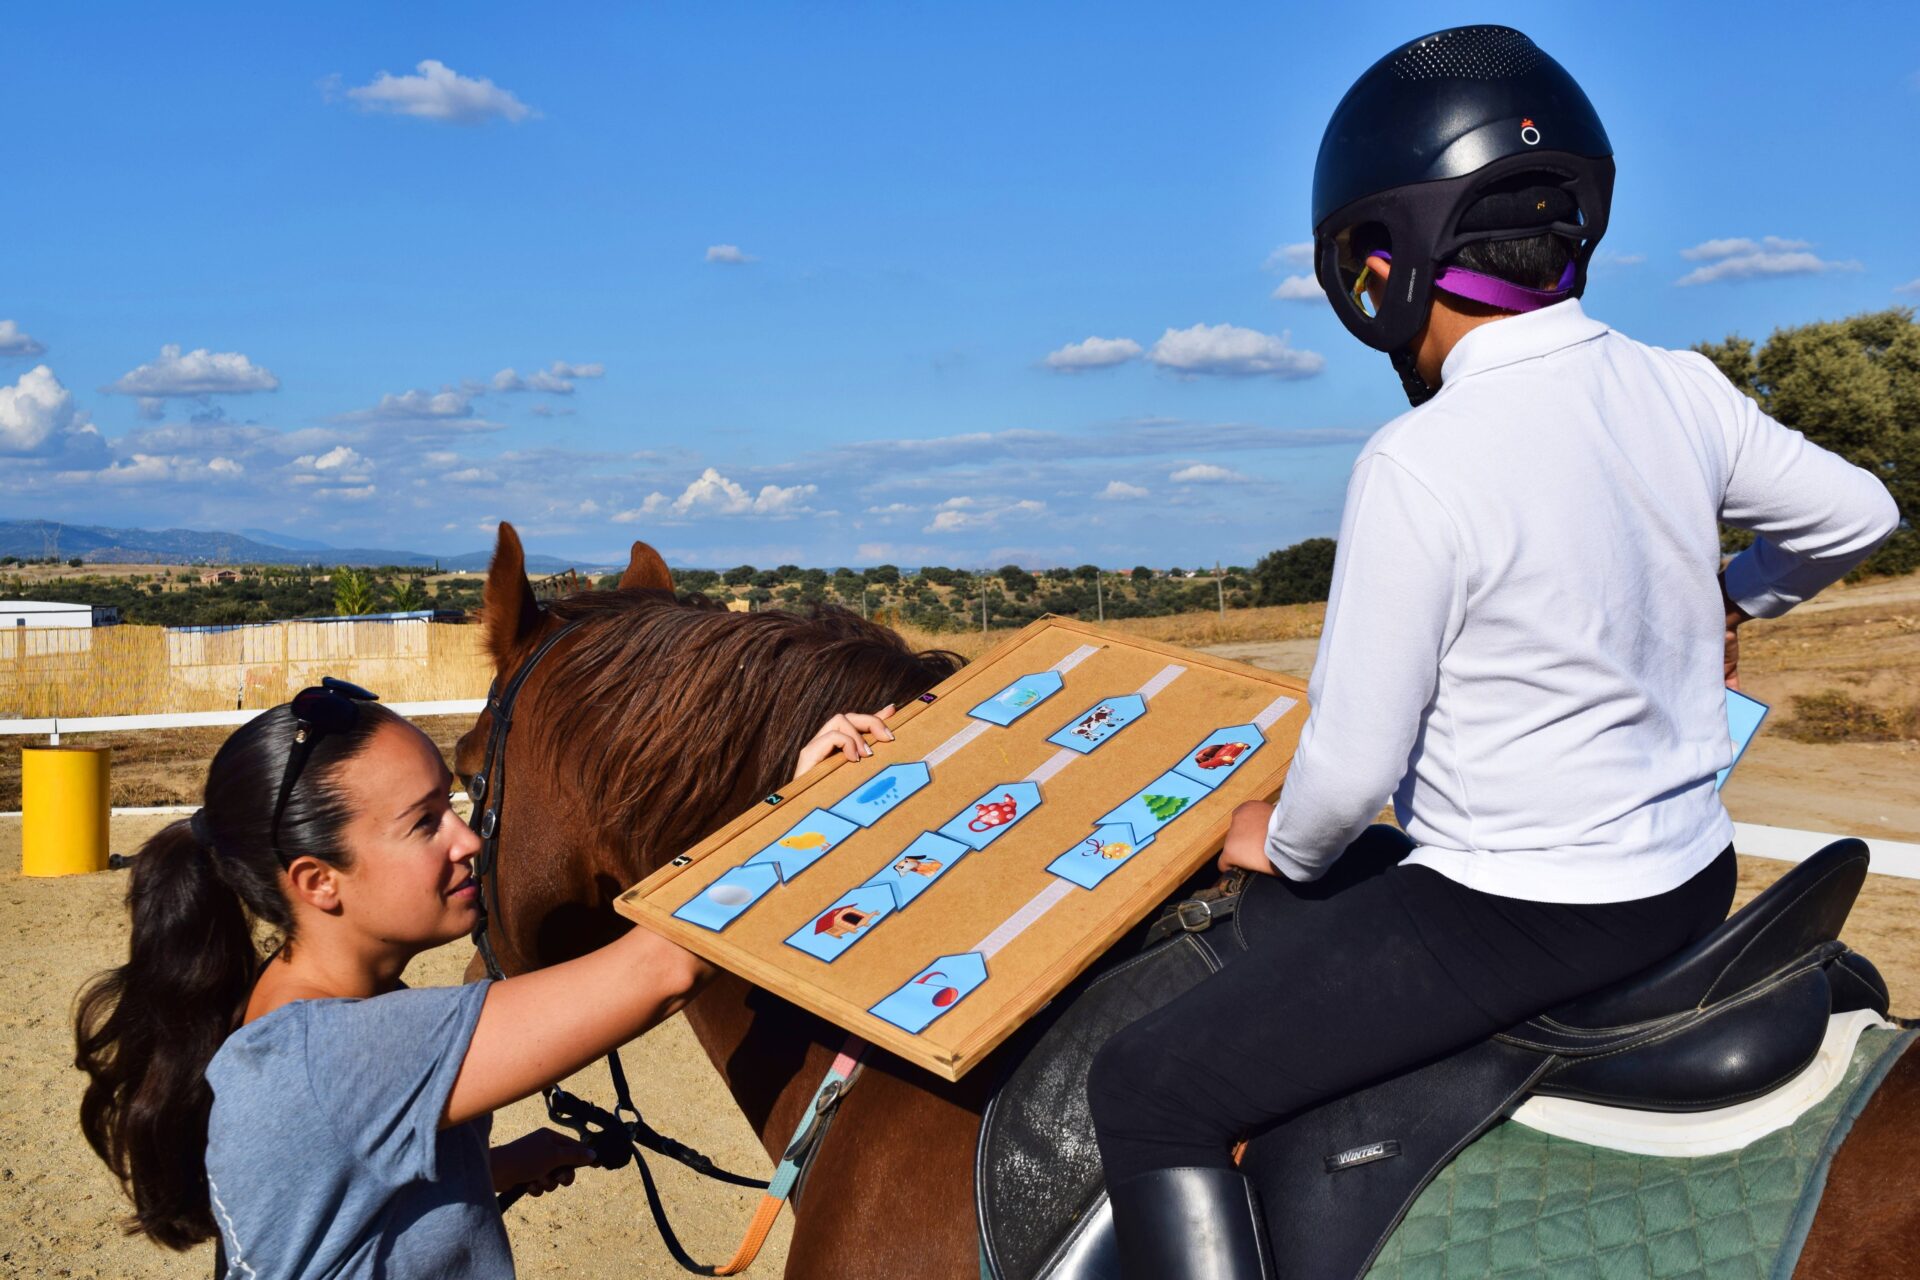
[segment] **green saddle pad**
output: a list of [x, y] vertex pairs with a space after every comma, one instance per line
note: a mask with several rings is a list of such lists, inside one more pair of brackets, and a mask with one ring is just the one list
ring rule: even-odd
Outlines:
[[1695, 1158], [1652, 1157], [1608, 1150], [1553, 1137], [1514, 1123], [1502, 1123], [1466, 1149], [1421, 1193], [1366, 1275], [1369, 1280], [1461, 1280], [1491, 1276], [1573, 1280], [1741, 1280], [1791, 1276], [1818, 1202], [1832, 1156], [1879, 1081], [1916, 1033], [1870, 1028], [1860, 1036], [1847, 1074], [1828, 1096], [1790, 1125], [1733, 1153]]

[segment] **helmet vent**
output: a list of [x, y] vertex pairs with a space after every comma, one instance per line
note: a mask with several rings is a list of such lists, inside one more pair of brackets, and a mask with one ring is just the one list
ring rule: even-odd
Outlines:
[[1401, 79], [1418, 80], [1445, 78], [1496, 80], [1524, 74], [1534, 69], [1545, 56], [1525, 34], [1507, 27], [1486, 25], [1445, 30], [1405, 47], [1391, 63], [1392, 72]]

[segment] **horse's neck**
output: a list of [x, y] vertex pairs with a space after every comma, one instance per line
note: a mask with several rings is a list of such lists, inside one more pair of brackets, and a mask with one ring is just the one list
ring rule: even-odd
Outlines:
[[770, 1157], [777, 1158], [786, 1145], [800, 1112], [810, 1100], [835, 1052], [817, 1033], [823, 1024], [795, 1007], [754, 988], [737, 976], [721, 971], [686, 1009], [686, 1020], [744, 1116], [754, 1128]]

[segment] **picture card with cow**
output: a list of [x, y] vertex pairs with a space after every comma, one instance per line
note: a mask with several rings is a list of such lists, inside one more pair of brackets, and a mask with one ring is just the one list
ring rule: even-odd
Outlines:
[[1302, 680], [1065, 619], [1047, 618], [1020, 631], [902, 710], [889, 723], [895, 736], [855, 763], [837, 755], [752, 808], [620, 897], [619, 910], [750, 981], [945, 1079], [959, 1079], [1219, 851], [1235, 805], [1278, 794], [1308, 712]]

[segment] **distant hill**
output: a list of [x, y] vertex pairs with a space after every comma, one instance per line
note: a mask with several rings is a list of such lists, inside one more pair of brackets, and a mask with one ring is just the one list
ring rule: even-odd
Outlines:
[[[448, 571], [480, 571], [486, 568], [492, 553], [486, 549], [448, 556], [403, 550], [334, 547], [252, 530], [254, 538], [242, 533], [175, 529], [157, 531], [68, 524], [37, 520], [0, 520], [0, 554], [35, 559], [54, 552], [63, 558], [78, 557], [90, 563], [153, 563], [375, 565], [430, 568], [436, 564]], [[574, 567], [574, 563], [549, 556], [529, 555], [526, 563], [530, 572], [551, 573]], [[277, 545], [264, 539], [270, 536], [303, 546]]]
[[330, 544], [324, 542], [294, 537], [282, 533], [254, 528], [245, 528], [237, 531], [250, 539], [272, 546], [301, 551], [329, 551], [333, 549]]

